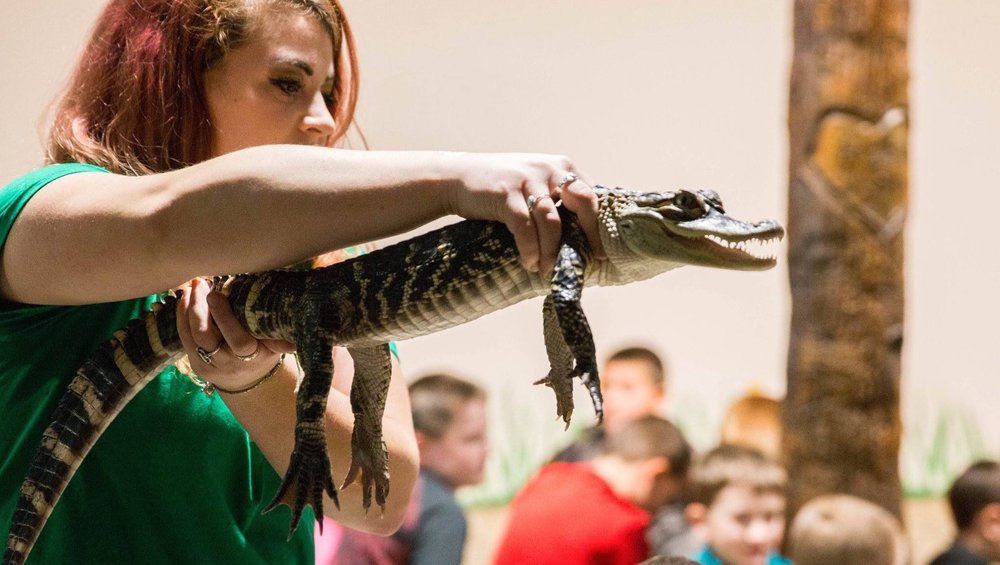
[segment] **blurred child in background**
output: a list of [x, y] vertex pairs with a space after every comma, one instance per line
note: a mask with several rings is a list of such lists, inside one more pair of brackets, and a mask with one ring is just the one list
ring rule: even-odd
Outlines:
[[721, 430], [720, 444], [735, 445], [755, 449], [774, 461], [781, 461], [781, 433], [782, 427], [779, 401], [756, 391], [752, 391], [731, 404], [725, 414]]
[[879, 506], [863, 499], [847, 495], [827, 495], [813, 499], [803, 506], [796, 515], [789, 530], [788, 550], [789, 556], [795, 565], [833, 565], [854, 564], [877, 565], [903, 565], [908, 563], [908, 550], [900, 523], [891, 513]]
[[[467, 526], [465, 515], [454, 496], [455, 488], [481, 483], [488, 449], [486, 430], [486, 398], [483, 390], [468, 382], [449, 375], [431, 375], [419, 379], [410, 385], [409, 392], [414, 424], [420, 455], [420, 475], [403, 526], [391, 537], [382, 537], [346, 529], [332, 559], [317, 552], [317, 563], [334, 563], [338, 565], [458, 565], [461, 561], [466, 538]], [[323, 543], [323, 537], [317, 537], [317, 548]]]
[[695, 466], [690, 477], [692, 503], [687, 506], [686, 513], [695, 530], [706, 541], [703, 547], [693, 558], [704, 565], [788, 565], [788, 561], [777, 554], [782, 541], [784, 526], [786, 473], [781, 467], [758, 451], [737, 446], [723, 445], [706, 454]]
[[1000, 461], [979, 461], [971, 466], [955, 480], [948, 493], [949, 501], [958, 531], [958, 534], [952, 546], [933, 561], [930, 565], [985, 565], [992, 561], [1000, 561]]
[[548, 464], [522, 489], [510, 506], [507, 528], [494, 562], [499, 565], [633, 565], [649, 557], [645, 533], [650, 521], [650, 512], [676, 499], [683, 488], [691, 457], [691, 450], [680, 431], [666, 420], [651, 415], [633, 420], [608, 435], [602, 454], [590, 462], [567, 463], [559, 462]]
[[[579, 438], [557, 454], [552, 461], [572, 462], [588, 461], [600, 455], [606, 433], [613, 433], [627, 423], [643, 416], [662, 416], [667, 390], [667, 373], [661, 357], [649, 349], [641, 347], [629, 347], [615, 352], [604, 365], [601, 374], [601, 385], [604, 402], [604, 416], [602, 425], [589, 428], [583, 432]], [[656, 510], [647, 533], [648, 546], [653, 554], [672, 555], [687, 555], [698, 546], [699, 540], [693, 535], [683, 514], [683, 502], [677, 501]]]

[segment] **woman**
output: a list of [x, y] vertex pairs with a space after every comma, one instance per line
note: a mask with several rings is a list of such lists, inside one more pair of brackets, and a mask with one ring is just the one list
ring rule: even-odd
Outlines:
[[[55, 405], [77, 367], [118, 327], [149, 305], [154, 294], [198, 276], [272, 269], [350, 244], [399, 233], [449, 213], [504, 222], [513, 233], [525, 266], [546, 273], [553, 267], [560, 231], [553, 199], [541, 197], [529, 212], [526, 197], [554, 196], [579, 215], [596, 248], [596, 196], [581, 183], [558, 186], [576, 168], [563, 156], [329, 150], [350, 125], [357, 91], [356, 59], [350, 30], [338, 4], [329, 0], [113, 0], [103, 13], [54, 117], [47, 160], [55, 164], [18, 179], [0, 191], [0, 407], [0, 520], [9, 524], [21, 481]], [[196, 277], [178, 305], [178, 329], [194, 372], [220, 390], [239, 390], [277, 369], [274, 376], [247, 393], [203, 396], [189, 379], [169, 368], [134, 398], [93, 449], [58, 504], [30, 557], [38, 562], [288, 562], [312, 560], [311, 526], [301, 527], [287, 544], [288, 509], [260, 516], [285, 471], [293, 445], [296, 371], [287, 343], [258, 342], [238, 325], [224, 298]], [[339, 512], [329, 500], [323, 511], [346, 526], [387, 535], [400, 525], [419, 467], [406, 389], [395, 363], [383, 427], [393, 481], [384, 514], [363, 511], [357, 486], [341, 492]], [[352, 418], [348, 397], [352, 368], [348, 354], [334, 352], [336, 371], [325, 418], [333, 477], [343, 477], [349, 465]], [[217, 351], [205, 364], [197, 350]]]

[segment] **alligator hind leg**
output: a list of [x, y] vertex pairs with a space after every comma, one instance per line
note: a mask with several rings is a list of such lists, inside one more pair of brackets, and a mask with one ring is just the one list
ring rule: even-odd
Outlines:
[[580, 252], [568, 245], [563, 245], [559, 253], [551, 287], [552, 291], [550, 295], [563, 337], [575, 360], [574, 376], [578, 376], [587, 388], [599, 421], [603, 419], [603, 403], [596, 359], [596, 352], [591, 330], [580, 303], [583, 287], [584, 260]]
[[568, 429], [574, 407], [572, 384], [573, 372], [573, 354], [566, 343], [556, 313], [553, 296], [546, 296], [543, 306], [543, 328], [546, 351], [550, 366], [548, 375], [535, 383], [551, 387], [555, 393], [557, 404], [557, 414], [564, 422]]
[[324, 425], [327, 397], [331, 386], [333, 371], [332, 352], [333, 338], [319, 321], [320, 314], [315, 312], [316, 308], [304, 307], [302, 315], [297, 323], [296, 342], [299, 358], [304, 374], [297, 393], [297, 421], [295, 431], [295, 442], [288, 469], [274, 499], [263, 512], [267, 512], [283, 503], [289, 505], [292, 510], [289, 539], [296, 529], [305, 505], [312, 504], [317, 521], [323, 521], [323, 493], [327, 492], [339, 509], [339, 502], [332, 478]]
[[388, 455], [382, 435], [382, 419], [392, 372], [390, 348], [388, 344], [367, 348], [348, 348], [354, 362], [354, 374], [350, 394], [350, 399], [355, 419], [352, 437], [352, 460], [350, 468], [341, 489], [345, 488], [360, 478], [362, 488], [363, 506], [366, 510], [370, 507], [373, 488], [376, 502], [384, 512], [389, 486]]

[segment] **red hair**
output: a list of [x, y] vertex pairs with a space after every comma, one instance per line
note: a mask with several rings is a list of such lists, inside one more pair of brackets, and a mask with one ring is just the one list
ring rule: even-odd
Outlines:
[[340, 139], [353, 122], [358, 90], [357, 59], [353, 34], [338, 0], [112, 0], [101, 15], [63, 94], [56, 102], [46, 153], [47, 162], [88, 162], [122, 174], [149, 174], [185, 167], [207, 159], [211, 152], [212, 132], [204, 85], [205, 73], [228, 53], [246, 41], [265, 6], [287, 5], [317, 17], [333, 38], [336, 69], [333, 104], [329, 107], [338, 127], [332, 139]]

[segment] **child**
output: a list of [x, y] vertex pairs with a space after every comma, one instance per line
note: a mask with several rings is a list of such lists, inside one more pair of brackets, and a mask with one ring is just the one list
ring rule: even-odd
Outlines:
[[781, 433], [782, 427], [779, 401], [755, 391], [747, 394], [732, 403], [725, 414], [721, 431], [720, 444], [737, 445], [759, 450], [762, 454], [775, 461], [781, 461]]
[[[604, 401], [604, 417], [602, 425], [586, 429], [578, 439], [557, 454], [552, 461], [574, 462], [591, 460], [601, 453], [603, 442], [607, 433], [613, 433], [630, 421], [645, 416], [661, 416], [666, 396], [666, 372], [663, 361], [654, 351], [641, 347], [630, 347], [616, 352], [608, 360], [601, 372], [601, 384]], [[665, 555], [687, 555], [700, 544], [697, 538], [691, 531], [683, 514], [683, 503], [678, 501], [656, 511], [647, 533], [647, 538], [652, 552]]]
[[786, 473], [783, 469], [758, 451], [736, 446], [723, 445], [708, 453], [693, 469], [691, 477], [692, 503], [687, 506], [686, 513], [696, 532], [701, 534], [706, 544], [693, 558], [704, 565], [787, 565], [788, 561], [776, 554], [782, 540], [784, 525]]
[[409, 393], [420, 458], [420, 476], [403, 525], [399, 531], [387, 538], [345, 529], [333, 562], [339, 565], [359, 564], [398, 565], [457, 565], [461, 562], [467, 527], [465, 515], [455, 499], [454, 492], [458, 487], [480, 483], [488, 450], [486, 431], [486, 398], [482, 389], [466, 381], [447, 375], [434, 375], [421, 378], [409, 386]]
[[957, 478], [948, 493], [950, 504], [958, 531], [958, 535], [952, 546], [933, 561], [931, 565], [985, 565], [991, 561], [1000, 561], [1000, 461], [979, 461], [971, 466]]
[[546, 466], [528, 483], [511, 504], [507, 528], [495, 560], [498, 565], [528, 564], [535, 565], [557, 564], [632, 565], [649, 557], [644, 534], [650, 520], [650, 512], [674, 499], [682, 490], [691, 455], [690, 448], [677, 428], [662, 418], [646, 416], [628, 423], [607, 438], [603, 454], [588, 463], [553, 463]]
[[794, 519], [789, 532], [789, 556], [795, 565], [835, 565], [846, 564], [887, 565], [901, 565], [908, 562], [908, 551], [901, 527], [897, 519], [883, 508], [860, 498], [847, 495], [827, 495], [813, 499], [801, 508]]

